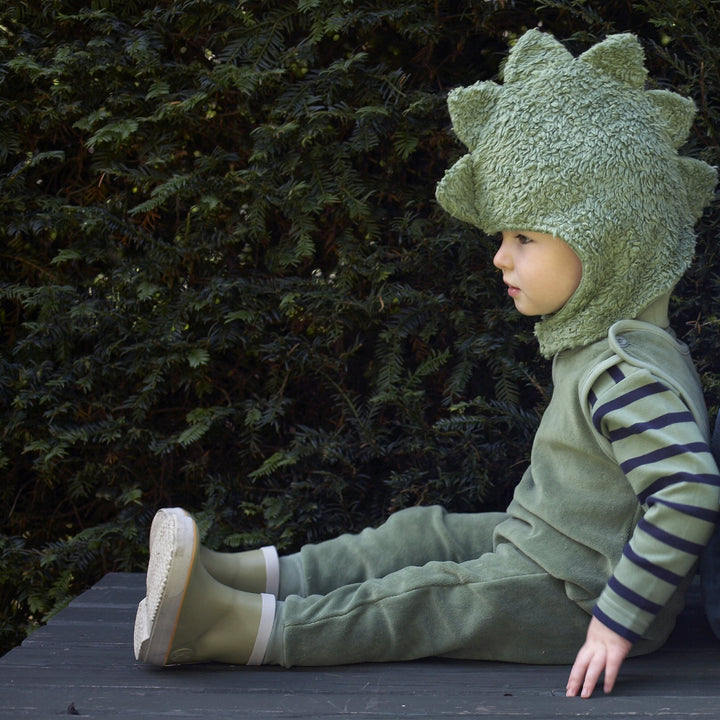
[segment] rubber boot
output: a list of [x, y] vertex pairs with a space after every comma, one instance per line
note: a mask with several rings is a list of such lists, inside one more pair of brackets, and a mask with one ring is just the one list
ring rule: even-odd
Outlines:
[[271, 546], [249, 551], [237, 552], [219, 552], [200, 546], [200, 560], [211, 575], [218, 581], [232, 588], [253, 593], [267, 593], [277, 597], [279, 588], [279, 560], [275, 548]]
[[197, 528], [191, 517], [178, 507], [158, 511], [154, 521], [154, 534], [147, 574], [147, 594], [138, 607], [134, 632], [134, 647], [136, 659], [157, 665], [215, 661], [236, 664], [260, 664], [265, 653], [275, 613], [275, 598], [267, 594], [253, 594], [233, 589], [215, 580], [199, 561]]
[[[199, 549], [199, 559], [213, 578], [229, 587], [251, 593], [267, 593], [277, 597], [279, 589], [279, 559], [275, 547], [269, 546], [254, 550], [237, 552], [219, 552], [211, 550], [201, 545]], [[161, 526], [161, 516], [157, 514], [152, 524], [150, 534], [150, 553], [152, 554], [157, 529]], [[193, 531], [197, 535], [197, 526]]]

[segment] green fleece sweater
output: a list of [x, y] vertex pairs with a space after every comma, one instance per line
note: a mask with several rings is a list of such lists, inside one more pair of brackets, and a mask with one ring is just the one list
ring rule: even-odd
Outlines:
[[665, 638], [682, 603], [682, 589], [713, 529], [718, 513], [720, 477], [709, 448], [709, 427], [698, 378], [686, 347], [669, 332], [646, 319], [664, 319], [668, 299], [662, 298], [643, 315], [644, 320], [621, 321], [612, 327], [606, 339], [557, 354], [553, 363], [554, 395], [543, 417], [533, 447], [531, 465], [518, 486], [508, 512], [512, 517], [498, 528], [499, 537], [507, 539], [554, 576], [565, 581], [568, 596], [614, 630], [634, 643], [642, 637]]

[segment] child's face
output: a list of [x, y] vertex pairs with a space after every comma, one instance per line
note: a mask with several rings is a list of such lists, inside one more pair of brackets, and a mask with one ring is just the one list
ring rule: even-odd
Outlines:
[[501, 245], [493, 260], [494, 265], [502, 271], [504, 281], [508, 287], [508, 294], [514, 300], [517, 311], [525, 315], [547, 315], [555, 312], [563, 306], [576, 290], [582, 277], [582, 264], [576, 253], [562, 240], [549, 234], [525, 231], [503, 231]]

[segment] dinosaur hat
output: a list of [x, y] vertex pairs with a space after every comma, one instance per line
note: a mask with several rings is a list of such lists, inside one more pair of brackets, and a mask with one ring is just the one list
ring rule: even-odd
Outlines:
[[687, 137], [696, 111], [692, 101], [667, 90], [645, 90], [644, 53], [635, 35], [614, 34], [576, 58], [552, 36], [534, 29], [524, 34], [510, 51], [503, 73], [503, 85], [488, 81], [451, 91], [447, 101], [455, 133], [470, 151], [446, 172], [435, 193], [440, 204], [452, 215], [490, 234], [509, 229], [551, 233], [568, 243], [582, 260], [583, 278], [577, 290], [560, 311], [542, 318], [534, 327], [544, 356], [601, 339], [616, 320], [635, 317], [657, 297], [669, 292], [690, 264], [695, 246], [694, 226], [712, 197], [717, 178], [716, 169], [699, 160], [677, 154]]

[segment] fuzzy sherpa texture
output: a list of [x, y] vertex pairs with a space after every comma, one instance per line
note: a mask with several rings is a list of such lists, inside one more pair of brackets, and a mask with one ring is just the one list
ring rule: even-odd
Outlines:
[[636, 36], [629, 34], [611, 35], [576, 58], [552, 36], [534, 29], [524, 34], [510, 51], [503, 73], [503, 85], [489, 81], [453, 90], [447, 100], [455, 132], [470, 151], [448, 170], [436, 189], [437, 201], [451, 214], [491, 234], [504, 230], [526, 230], [553, 234], [567, 242], [581, 258], [584, 277], [571, 299], [555, 314], [543, 317], [535, 326], [542, 354], [549, 357], [560, 351], [592, 342], [605, 335], [615, 321], [636, 317], [653, 299], [673, 288], [692, 260], [695, 243], [694, 225], [713, 196], [717, 170], [700, 160], [679, 155], [677, 150], [686, 140], [696, 111], [694, 102], [668, 90], [645, 90], [644, 52]]

